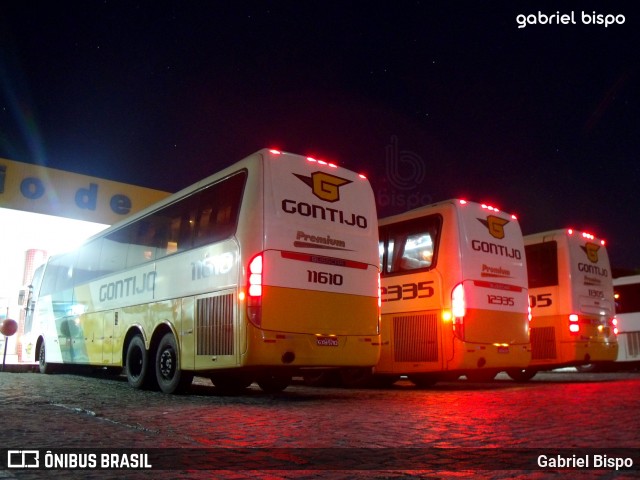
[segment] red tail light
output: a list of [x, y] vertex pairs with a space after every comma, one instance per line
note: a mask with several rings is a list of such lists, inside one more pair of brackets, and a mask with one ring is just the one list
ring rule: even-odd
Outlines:
[[619, 331], [618, 326], [618, 321], [616, 317], [613, 317], [611, 321], [611, 326], [612, 324], [614, 334], [617, 335], [618, 335]]
[[569, 331], [572, 333], [576, 334], [580, 332], [579, 317], [577, 314], [570, 314], [569, 317]]
[[252, 258], [248, 265], [247, 306], [247, 314], [249, 319], [255, 326], [261, 326], [262, 287], [263, 269], [263, 254], [259, 254]]
[[462, 283], [460, 283], [452, 290], [452, 315], [454, 318], [453, 327], [455, 335], [462, 340], [464, 340], [464, 317], [466, 313], [466, 302], [465, 298], [464, 287]]

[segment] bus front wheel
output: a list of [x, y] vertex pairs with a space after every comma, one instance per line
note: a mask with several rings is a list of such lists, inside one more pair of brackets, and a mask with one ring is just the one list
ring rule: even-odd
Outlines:
[[161, 339], [156, 352], [155, 369], [156, 377], [160, 390], [165, 393], [180, 393], [186, 390], [192, 382], [193, 378], [193, 374], [182, 370], [180, 364], [177, 343], [175, 337], [172, 333], [167, 333]]
[[147, 382], [147, 378], [149, 371], [149, 356], [143, 338], [139, 335], [135, 335], [130, 341], [127, 348], [126, 357], [126, 374], [128, 382], [133, 388], [140, 389], [144, 387]]

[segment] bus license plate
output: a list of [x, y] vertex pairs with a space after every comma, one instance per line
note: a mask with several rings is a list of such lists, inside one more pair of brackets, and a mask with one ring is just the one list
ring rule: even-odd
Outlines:
[[316, 341], [318, 346], [326, 346], [335, 347], [339, 346], [339, 342], [337, 337], [317, 337]]
[[497, 352], [500, 354], [508, 354], [510, 350], [508, 346], [500, 346], [497, 348]]

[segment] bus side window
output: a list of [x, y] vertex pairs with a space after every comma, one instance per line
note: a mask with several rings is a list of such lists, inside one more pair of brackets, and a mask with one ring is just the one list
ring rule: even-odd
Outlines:
[[381, 255], [387, 254], [381, 257], [382, 274], [389, 274], [422, 269], [428, 269], [434, 267], [436, 260], [437, 245], [442, 226], [442, 218], [440, 214], [436, 214], [411, 220], [395, 225], [391, 228], [387, 226], [381, 228], [380, 233], [381, 238], [389, 237], [386, 243], [386, 253], [381, 246]]
[[404, 271], [431, 267], [434, 252], [431, 234], [424, 232], [419, 233], [408, 235], [404, 243], [403, 254], [400, 265], [400, 270]]
[[197, 227], [195, 234], [194, 246], [200, 246], [210, 243], [221, 241], [233, 235], [237, 229], [238, 218], [246, 176], [246, 171], [225, 179], [198, 193], [198, 204]]
[[105, 274], [111, 273], [117, 271], [123, 270], [126, 264], [128, 251], [131, 237], [131, 232], [134, 224], [113, 232], [103, 239], [103, 243], [100, 254], [99, 270]]

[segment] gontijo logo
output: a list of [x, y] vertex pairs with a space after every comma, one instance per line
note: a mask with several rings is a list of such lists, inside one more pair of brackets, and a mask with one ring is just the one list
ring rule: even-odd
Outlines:
[[510, 221], [493, 215], [489, 215], [486, 219], [478, 219], [488, 230], [491, 235], [495, 238], [499, 239], [503, 239], [505, 236], [504, 226]]
[[349, 180], [319, 171], [316, 171], [309, 177], [298, 174], [293, 174], [306, 184], [310, 186], [314, 195], [322, 200], [329, 202], [334, 202], [339, 201], [340, 197], [339, 187], [353, 182]]
[[600, 247], [599, 245], [592, 243], [586, 243], [585, 245], [580, 247], [586, 254], [588, 259], [593, 263], [597, 263], [598, 261], [598, 251]]

